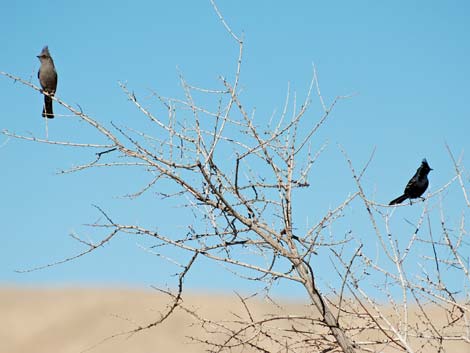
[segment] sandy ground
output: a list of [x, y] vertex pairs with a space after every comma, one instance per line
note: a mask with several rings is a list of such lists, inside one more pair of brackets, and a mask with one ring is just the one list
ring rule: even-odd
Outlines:
[[[126, 335], [108, 340], [92, 348], [104, 339], [120, 332], [126, 332], [139, 326], [144, 326], [154, 321], [168, 304], [168, 297], [151, 291], [107, 289], [34, 289], [0, 288], [0, 353], [78, 353], [83, 351], [105, 353], [144, 353], [177, 352], [195, 353], [206, 352], [203, 345], [193, 343], [187, 336], [196, 335], [201, 336], [201, 329], [190, 326], [188, 316], [178, 312], [162, 325], [130, 336]], [[185, 304], [212, 318], [221, 318], [229, 312], [235, 304], [240, 308], [240, 303], [232, 296], [193, 295], [185, 298]], [[269, 309], [267, 304], [260, 304], [256, 311], [265, 312]]]
[[[140, 325], [144, 326], [159, 317], [159, 312], [165, 309], [167, 302], [167, 297], [152, 291], [105, 289], [34, 289], [0, 288], [0, 353], [78, 353], [83, 351], [105, 353], [144, 353], [177, 352], [194, 353], [205, 352], [205, 347], [191, 341], [188, 336], [195, 335], [202, 337], [200, 328], [190, 326], [188, 316], [178, 312], [162, 325], [136, 334], [117, 337], [95, 345], [104, 339], [120, 332], [128, 331]], [[199, 313], [213, 319], [222, 318], [229, 312], [239, 310], [241, 305], [234, 296], [196, 295], [185, 296], [185, 304], [190, 307], [197, 308]], [[470, 353], [470, 345], [458, 343], [449, 348], [448, 352], [463, 353]], [[258, 302], [254, 314], [263, 314], [273, 309], [266, 303]], [[298, 313], [305, 312], [307, 306], [288, 302], [289, 308]]]

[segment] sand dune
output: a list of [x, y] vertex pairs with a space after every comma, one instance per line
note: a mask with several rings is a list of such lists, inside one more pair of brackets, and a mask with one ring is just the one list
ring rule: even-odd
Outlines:
[[[156, 353], [177, 352], [194, 353], [205, 352], [205, 346], [193, 343], [188, 337], [192, 336], [205, 337], [200, 327], [191, 326], [188, 316], [179, 311], [161, 326], [132, 335], [119, 336], [96, 345], [104, 339], [120, 332], [125, 332], [140, 326], [144, 326], [159, 318], [159, 313], [164, 310], [168, 302], [167, 297], [156, 292], [150, 291], [107, 289], [34, 289], [0, 288], [0, 353], [77, 353], [85, 351], [104, 353]], [[199, 313], [212, 319], [226, 318], [228, 313], [239, 310], [243, 310], [234, 295], [229, 296], [199, 295], [194, 294], [184, 298], [185, 305], [197, 309]], [[259, 316], [273, 310], [270, 304], [259, 301], [253, 311]], [[454, 344], [449, 352], [462, 353], [470, 352], [470, 345], [458, 342]], [[304, 313], [307, 306], [300, 304], [288, 303], [290, 313]]]
[[[0, 322], [0, 352], [17, 353], [52, 353], [77, 353], [93, 346], [105, 338], [117, 333], [131, 330], [139, 325], [146, 325], [159, 316], [157, 311], [164, 310], [166, 302], [163, 296], [152, 292], [109, 289], [75, 289], [35, 290], [1, 289], [0, 294], [0, 310], [2, 318]], [[191, 344], [185, 336], [191, 334], [191, 328], [187, 328], [187, 323], [182, 315], [177, 315], [157, 329], [152, 329], [130, 336], [118, 337], [105, 342], [94, 348], [91, 352], [109, 353], [130, 352], [136, 353], [143, 352], [203, 352], [202, 347]], [[223, 306], [226, 300], [217, 298], [217, 306]]]
[[[92, 347], [104, 339], [117, 333], [129, 331], [139, 326], [144, 326], [159, 318], [159, 312], [165, 309], [169, 299], [159, 293], [148, 291], [105, 289], [16, 289], [1, 288], [0, 293], [0, 352], [17, 353], [79, 353]], [[201, 335], [201, 330], [196, 327], [190, 327], [188, 315], [178, 312], [158, 328], [149, 329], [131, 336], [127, 335], [111, 339], [96, 346], [89, 352], [112, 353], [122, 353], [179, 352], [194, 353], [205, 352], [203, 345], [193, 343], [187, 336], [194, 335]], [[199, 312], [214, 318], [221, 318], [233, 307], [235, 299], [232, 297], [192, 295], [184, 299], [187, 306], [198, 308]], [[257, 311], [268, 310], [268, 305], [261, 304]]]

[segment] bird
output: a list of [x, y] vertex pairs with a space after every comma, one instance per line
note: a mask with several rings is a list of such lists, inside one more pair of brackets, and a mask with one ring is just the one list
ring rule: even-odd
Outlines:
[[406, 186], [403, 194], [389, 203], [389, 205], [393, 205], [401, 203], [407, 199], [414, 199], [420, 197], [427, 189], [429, 184], [428, 175], [431, 170], [433, 170], [429, 165], [426, 159], [423, 159], [421, 165], [417, 170], [415, 174], [409, 181]]
[[48, 46], [45, 46], [37, 57], [38, 57], [41, 63], [38, 73], [38, 78], [43, 91], [44, 92], [49, 94], [49, 96], [44, 93], [44, 104], [42, 113], [42, 117], [54, 118], [54, 115], [52, 105], [52, 100], [51, 96], [54, 96], [56, 91], [58, 78], [54, 63], [49, 51]]

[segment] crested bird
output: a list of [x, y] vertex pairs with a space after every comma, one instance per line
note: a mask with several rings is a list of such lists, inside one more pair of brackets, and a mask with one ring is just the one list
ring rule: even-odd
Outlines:
[[393, 205], [401, 203], [407, 199], [414, 199], [420, 197], [426, 190], [429, 184], [428, 177], [429, 172], [433, 169], [429, 165], [426, 159], [423, 159], [421, 165], [417, 170], [415, 174], [409, 181], [406, 186], [403, 194], [390, 202], [389, 205]]
[[38, 73], [38, 78], [43, 91], [48, 94], [44, 94], [44, 102], [42, 114], [43, 117], [54, 118], [51, 96], [54, 96], [57, 86], [57, 74], [54, 63], [49, 51], [48, 46], [45, 46], [37, 57], [38, 57], [41, 63]]

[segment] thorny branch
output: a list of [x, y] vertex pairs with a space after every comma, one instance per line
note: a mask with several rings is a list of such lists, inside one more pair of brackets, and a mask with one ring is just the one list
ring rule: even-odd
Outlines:
[[[111, 123], [109, 127], [56, 96], [50, 98], [70, 112], [68, 118], [80, 119], [101, 136], [101, 142], [89, 143], [53, 140], [3, 131], [8, 138], [80, 149], [98, 149], [89, 161], [62, 171], [69, 173], [95, 168], [137, 168], [150, 174], [149, 181], [128, 197], [137, 199], [150, 189], [165, 199], [178, 200], [192, 215], [185, 232], [162, 231], [135, 224], [120, 224], [99, 207], [95, 206], [104, 220], [87, 225], [101, 237], [96, 243], [75, 234], [70, 235], [86, 249], [63, 260], [21, 271], [29, 272], [71, 261], [97, 250], [118, 236], [145, 236], [153, 241], [152, 253], [180, 268], [176, 291], [157, 289], [171, 299], [169, 305], [156, 320], [104, 339], [100, 344], [111, 338], [134, 334], [159, 325], [178, 310], [186, 313], [206, 331], [208, 337], [194, 337], [190, 339], [204, 344], [213, 352], [253, 351], [268, 352], [357, 352], [399, 351], [412, 352], [445, 351], [449, 342], [458, 341], [470, 343], [469, 296], [469, 243], [465, 223], [469, 201], [462, 157], [457, 160], [446, 145], [456, 173], [447, 183], [428, 194], [415, 219], [401, 223], [396, 216], [399, 209], [374, 200], [363, 183], [366, 172], [373, 164], [374, 149], [364, 166], [357, 169], [345, 150], [341, 147], [357, 190], [351, 192], [336, 206], [325, 211], [312, 199], [317, 221], [304, 227], [297, 216], [296, 190], [306, 190], [316, 184], [309, 179], [313, 167], [328, 145], [314, 139], [328, 121], [336, 104], [347, 96], [337, 96], [329, 105], [322, 95], [315, 66], [305, 99], [299, 107], [289, 85], [280, 117], [273, 113], [266, 126], [239, 94], [244, 41], [231, 29], [214, 2], [210, 0], [216, 14], [239, 50], [232, 80], [220, 77], [219, 88], [206, 88], [191, 84], [180, 74], [184, 98], [168, 98], [151, 93], [162, 108], [154, 111], [122, 82], [120, 86], [127, 98], [153, 127], [151, 131]], [[227, 321], [211, 321], [183, 303], [184, 281], [198, 258], [205, 258], [226, 267], [231, 274], [262, 284], [268, 298], [272, 286], [280, 282], [301, 285], [307, 294], [309, 305], [302, 315], [293, 315], [276, 302], [277, 311], [258, 318], [248, 297], [238, 296], [244, 312]], [[449, 225], [443, 211], [445, 196], [457, 180], [466, 206], [456, 227]], [[178, 249], [188, 256], [183, 264], [166, 256], [166, 249]], [[23, 84], [40, 93], [41, 89], [32, 83], [5, 72], [0, 72], [3, 76]], [[311, 115], [312, 93], [317, 95], [321, 112], [319, 118]], [[354, 231], [357, 217], [367, 220], [368, 228]], [[464, 284], [454, 284], [449, 273], [459, 276]], [[170, 180], [173, 186], [170, 190], [160, 188], [161, 183]], [[324, 254], [333, 254], [328, 269]], [[434, 320], [430, 310], [436, 310], [441, 320]], [[441, 209], [435, 229], [435, 208]], [[390, 301], [390, 308], [384, 308], [383, 297]], [[346, 231], [339, 225], [347, 218]], [[199, 103], [200, 94], [205, 95], [204, 104]], [[349, 211], [364, 209], [363, 215]]]

